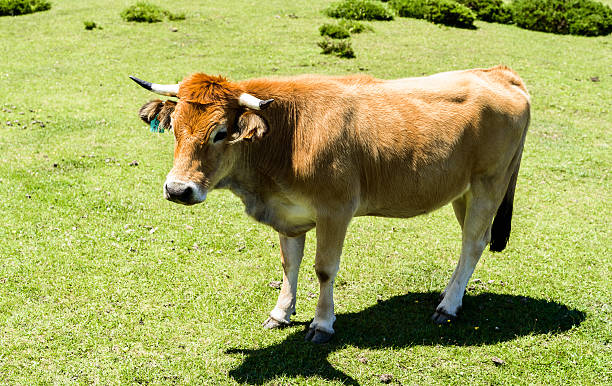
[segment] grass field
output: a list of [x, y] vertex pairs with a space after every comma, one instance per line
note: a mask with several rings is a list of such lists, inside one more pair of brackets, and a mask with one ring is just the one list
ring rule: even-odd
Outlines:
[[[143, 24], [123, 23], [118, 13], [132, 1], [54, 0], [51, 11], [13, 18], [0, 17], [0, 331], [0, 384], [131, 383], [180, 384], [321, 384], [379, 384], [384, 373], [392, 376], [391, 384], [612, 384], [612, 254], [611, 231], [612, 37], [589, 38], [538, 33], [479, 21], [477, 30], [452, 29], [410, 19], [371, 23], [375, 31], [353, 38], [357, 59], [347, 60], [318, 54], [318, 26], [330, 20], [321, 13], [327, 1], [264, 1], [172, 2], [172, 11], [187, 13], [184, 21]], [[330, 344], [319, 346], [303, 342], [304, 329], [314, 312], [318, 287], [313, 269], [314, 235], [309, 233], [299, 285], [296, 324], [284, 330], [264, 331], [260, 326], [275, 303], [278, 292], [268, 284], [282, 277], [276, 232], [247, 218], [238, 199], [224, 191], [212, 193], [204, 204], [191, 208], [164, 201], [161, 186], [172, 162], [172, 134], [152, 134], [137, 118], [137, 109], [152, 96], [129, 80], [128, 74], [161, 83], [172, 83], [195, 71], [227, 75], [230, 79], [308, 73], [342, 74], [363, 72], [382, 78], [415, 76], [456, 69], [491, 66], [501, 63], [511, 66], [524, 78], [532, 95], [532, 119], [517, 188], [512, 233], [508, 249], [496, 255], [486, 251], [469, 284], [461, 320], [450, 326], [435, 326], [428, 320], [457, 262], [460, 244], [459, 228], [450, 208], [409, 220], [357, 218], [350, 227], [336, 284], [336, 335]], [[85, 31], [84, 20], [93, 20], [104, 29]], [[494, 356], [505, 362], [496, 366]]]

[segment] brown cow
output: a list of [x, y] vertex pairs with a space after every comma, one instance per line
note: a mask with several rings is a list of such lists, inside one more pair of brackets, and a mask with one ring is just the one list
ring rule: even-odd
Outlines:
[[461, 307], [465, 287], [486, 245], [494, 252], [504, 249], [509, 238], [514, 191], [530, 115], [529, 97], [524, 84], [515, 72], [503, 66], [493, 68], [450, 72], [419, 78], [380, 80], [364, 75], [343, 77], [307, 76], [234, 82], [200, 73], [192, 75], [175, 85], [160, 85], [134, 79], [145, 88], [161, 94], [179, 97], [177, 101], [152, 101], [141, 107], [140, 116], [147, 124], [156, 119], [164, 127], [173, 129], [175, 137], [174, 164], [165, 181], [164, 194], [167, 199], [189, 206], [203, 201], [210, 189], [227, 188], [242, 199], [248, 215], [278, 231], [280, 237], [283, 284], [277, 303], [263, 326], [269, 329], [288, 325], [295, 308], [298, 271], [303, 255], [305, 233], [316, 227], [317, 241], [315, 268], [320, 284], [320, 293], [315, 315], [305, 339], [320, 343], [328, 341], [334, 332], [333, 282], [337, 272], [347, 227], [354, 216], [412, 217], [432, 211], [451, 202], [462, 230], [462, 247], [459, 262], [432, 318], [437, 323], [445, 323], [455, 318]]

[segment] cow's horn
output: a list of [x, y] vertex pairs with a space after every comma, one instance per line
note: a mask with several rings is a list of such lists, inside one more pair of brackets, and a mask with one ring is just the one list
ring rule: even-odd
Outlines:
[[239, 105], [247, 107], [256, 110], [262, 110], [268, 107], [274, 100], [274, 99], [261, 100], [258, 98], [251, 95], [247, 93], [242, 93], [239, 98]]
[[129, 76], [130, 78], [142, 87], [146, 89], [154, 92], [161, 95], [172, 96], [176, 97], [178, 93], [179, 88], [179, 84], [165, 85], [156, 84], [146, 81], [137, 78], [133, 76]]

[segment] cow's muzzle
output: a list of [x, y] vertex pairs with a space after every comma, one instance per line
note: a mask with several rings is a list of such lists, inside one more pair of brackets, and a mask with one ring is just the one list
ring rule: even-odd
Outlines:
[[169, 200], [178, 203], [186, 205], [193, 205], [202, 202], [206, 199], [207, 192], [199, 187], [199, 185], [190, 181], [167, 180], [164, 185], [164, 197]]

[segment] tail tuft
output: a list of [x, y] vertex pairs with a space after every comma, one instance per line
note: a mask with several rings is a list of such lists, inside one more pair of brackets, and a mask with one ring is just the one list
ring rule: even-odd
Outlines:
[[511, 177], [507, 191], [502, 201], [494, 218], [491, 230], [490, 252], [500, 252], [504, 250], [508, 242], [511, 230], [511, 224], [513, 208], [513, 204], [515, 188], [518, 175], [518, 167]]

